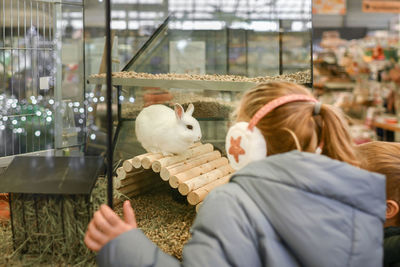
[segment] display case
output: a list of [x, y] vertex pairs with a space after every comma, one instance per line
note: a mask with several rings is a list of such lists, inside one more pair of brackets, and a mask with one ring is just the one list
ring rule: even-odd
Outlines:
[[[106, 202], [106, 185], [104, 179], [98, 179], [104, 172], [104, 159], [100, 156], [86, 157], [87, 115], [91, 105], [85, 89], [84, 14], [84, 0], [0, 0], [0, 193], [7, 196], [8, 219], [0, 218], [2, 238], [0, 265], [38, 265], [64, 262], [70, 265], [85, 264], [94, 260], [94, 254], [84, 246], [83, 237], [90, 219], [99, 205]], [[0, 213], [4, 212], [2, 204]]]
[[[274, 31], [261, 32], [248, 29], [240, 29], [224, 28], [220, 30], [207, 31], [203, 30], [183, 30], [176, 26], [181, 22], [171, 15], [163, 22], [145, 44], [119, 72], [114, 72], [112, 81], [114, 86], [118, 91], [118, 125], [115, 138], [115, 160], [124, 160], [146, 152], [136, 140], [135, 129], [135, 120], [138, 114], [144, 107], [154, 104], [163, 104], [171, 106], [175, 103], [180, 103], [185, 109], [189, 103], [193, 103], [195, 108], [193, 115], [200, 123], [203, 135], [202, 142], [212, 144], [224, 154], [224, 148], [225, 136], [229, 125], [230, 115], [237, 106], [238, 96], [244, 91], [253, 87], [259, 83], [274, 80], [285, 80], [310, 86], [312, 82], [311, 71], [311, 41], [310, 29], [306, 29], [302, 32], [285, 31], [283, 27]], [[91, 75], [88, 79], [88, 84], [105, 84], [105, 75]]]

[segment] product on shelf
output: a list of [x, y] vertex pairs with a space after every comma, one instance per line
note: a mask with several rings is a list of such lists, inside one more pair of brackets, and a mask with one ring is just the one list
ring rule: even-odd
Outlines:
[[355, 144], [360, 144], [377, 140], [377, 138], [376, 133], [367, 126], [362, 124], [356, 124], [349, 126], [350, 134]]

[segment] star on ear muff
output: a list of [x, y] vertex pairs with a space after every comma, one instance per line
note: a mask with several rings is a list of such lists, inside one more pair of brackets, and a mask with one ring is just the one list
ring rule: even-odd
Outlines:
[[306, 101], [317, 103], [318, 101], [312, 97], [304, 95], [294, 94], [280, 97], [266, 104], [259, 110], [256, 113], [249, 122], [240, 122], [233, 125], [228, 131], [226, 138], [226, 143], [225, 145], [228, 158], [232, 167], [237, 170], [248, 164], [249, 162], [262, 159], [267, 156], [267, 148], [266, 141], [262, 133], [256, 126], [260, 119], [276, 108], [289, 102]]

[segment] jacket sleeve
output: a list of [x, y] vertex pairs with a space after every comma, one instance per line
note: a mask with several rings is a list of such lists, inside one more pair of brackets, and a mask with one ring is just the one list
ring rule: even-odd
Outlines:
[[183, 264], [186, 266], [217, 266], [221, 267], [228, 266], [263, 266], [259, 254], [257, 237], [247, 211], [239, 200], [237, 196], [217, 188], [208, 195], [200, 209], [191, 231], [192, 235], [191, 239], [185, 246], [183, 252]]
[[157, 267], [171, 267], [180, 266], [180, 262], [175, 258], [165, 253], [144, 235], [142, 231], [138, 229], [134, 229], [121, 235], [107, 243], [100, 251], [97, 256], [97, 263], [99, 267], [120, 266], [122, 267], [127, 266], [133, 266], [148, 267], [152, 266]]
[[219, 190], [214, 190], [207, 197], [200, 209], [194, 224], [191, 229], [192, 237], [190, 241], [185, 245], [183, 252], [183, 263], [164, 253], [139, 230], [135, 229], [121, 235], [104, 246], [97, 257], [98, 266], [161, 266], [165, 267], [174, 266], [188, 266], [192, 267], [217, 266], [221, 267], [228, 266], [262, 266], [258, 252], [255, 232], [248, 221], [245, 211], [234, 197], [225, 192], [215, 192]]

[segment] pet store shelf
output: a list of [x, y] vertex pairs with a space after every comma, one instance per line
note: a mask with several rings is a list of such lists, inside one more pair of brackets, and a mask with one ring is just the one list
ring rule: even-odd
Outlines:
[[372, 126], [386, 130], [391, 131], [400, 132], [400, 124], [388, 123], [373, 121]]
[[[244, 91], [254, 87], [258, 83], [250, 82], [243, 82], [221, 81], [215, 81], [193, 80], [180, 80], [148, 79], [126, 78], [113, 78], [112, 81], [113, 85], [118, 86], [138, 86], [149, 87], [172, 88], [197, 89], [205, 90], [228, 91]], [[90, 77], [87, 82], [90, 84], [106, 84], [106, 78]]]

